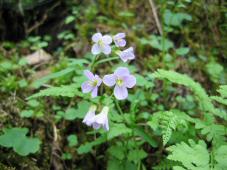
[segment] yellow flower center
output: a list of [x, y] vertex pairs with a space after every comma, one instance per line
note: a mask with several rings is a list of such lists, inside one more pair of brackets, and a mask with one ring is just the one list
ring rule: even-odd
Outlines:
[[98, 80], [93, 80], [95, 81], [89, 81], [89, 84], [94, 87], [97, 86], [98, 82]]
[[99, 46], [102, 47], [104, 46], [104, 44], [102, 40], [99, 40], [98, 43]]
[[121, 79], [117, 79], [117, 84], [118, 86], [122, 86], [123, 84], [123, 80]]

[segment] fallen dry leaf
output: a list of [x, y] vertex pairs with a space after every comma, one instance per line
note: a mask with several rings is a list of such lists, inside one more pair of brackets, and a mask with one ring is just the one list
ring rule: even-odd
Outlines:
[[49, 61], [52, 57], [51, 55], [46, 52], [42, 49], [40, 49], [33, 53], [28, 55], [25, 57], [29, 65], [33, 65], [38, 64], [40, 63]]

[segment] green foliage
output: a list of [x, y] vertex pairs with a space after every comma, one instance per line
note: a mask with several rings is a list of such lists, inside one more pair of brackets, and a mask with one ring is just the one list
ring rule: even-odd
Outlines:
[[177, 166], [173, 166], [174, 170], [182, 169], [193, 170], [201, 170], [214, 169], [223, 170], [227, 168], [227, 162], [226, 164], [227, 157], [226, 150], [227, 152], [227, 147], [226, 145], [222, 145], [216, 149], [213, 150], [215, 151], [209, 152], [209, 151], [204, 141], [201, 140], [197, 143], [191, 139], [187, 142], [189, 142], [189, 145], [184, 142], [168, 147], [167, 150], [172, 153], [170, 153], [167, 158], [171, 160], [180, 162], [182, 165]]
[[133, 162], [137, 163], [143, 159], [147, 157], [147, 153], [143, 150], [139, 149], [141, 150], [135, 149], [137, 150], [130, 150], [128, 154], [128, 160]]
[[215, 163], [213, 167], [216, 169], [225, 170], [227, 167], [227, 145], [223, 145], [221, 146], [216, 150], [214, 151], [214, 155]]
[[150, 45], [152, 47], [161, 51], [167, 51], [172, 48], [174, 47], [173, 42], [166, 38], [159, 36], [158, 36], [153, 35], [148, 38], [150, 39], [141, 39], [141, 43], [145, 45]]
[[11, 128], [9, 129], [4, 129], [4, 134], [0, 136], [0, 145], [4, 147], [10, 148], [12, 147], [15, 152], [22, 156], [26, 156], [31, 153], [34, 153], [38, 151], [41, 143], [39, 139], [37, 138], [30, 138], [25, 135], [28, 133], [28, 129], [26, 128]]
[[169, 10], [165, 10], [164, 17], [164, 23], [169, 26], [173, 26], [180, 27], [182, 26], [183, 21], [191, 21], [192, 19], [191, 15], [190, 15], [186, 13], [175, 13]]
[[200, 141], [197, 143], [196, 144], [193, 140], [189, 140], [189, 145], [184, 142], [168, 147], [167, 150], [172, 153], [167, 157], [167, 158], [174, 161], [178, 161], [182, 163], [182, 166], [174, 166], [173, 169], [176, 170], [180, 169], [197, 170], [205, 170], [209, 169], [209, 161], [210, 161], [209, 157], [209, 153], [206, 147], [206, 145], [204, 141]]
[[221, 85], [217, 91], [220, 93], [220, 96], [211, 96], [211, 99], [216, 101], [216, 102], [220, 103], [224, 105], [227, 105], [227, 86], [226, 85], [222, 85], [222, 87]]
[[89, 152], [93, 149], [92, 148], [105, 142], [106, 140], [106, 135], [104, 135], [91, 142], [87, 142], [84, 144], [80, 146], [79, 147], [77, 150], [78, 153], [80, 154], [84, 154]]
[[186, 87], [190, 88], [197, 98], [198, 101], [201, 109], [206, 112], [209, 112], [213, 114], [222, 118], [226, 118], [226, 117], [225, 113], [221, 112], [215, 108], [211, 101], [210, 97], [208, 96], [206, 92], [199, 83], [195, 82], [193, 79], [188, 76], [187, 75], [178, 73], [174, 71], [168, 71], [160, 69], [157, 70], [159, 71], [157, 71], [153, 74], [155, 78], [164, 79], [166, 79], [172, 82], [173, 83], [175, 83], [186, 86]]
[[73, 135], [69, 135], [67, 138], [68, 142], [70, 147], [76, 146], [78, 144], [78, 140], [76, 135], [72, 134]]
[[59, 96], [68, 97], [73, 97], [77, 95], [81, 95], [81, 92], [78, 91], [78, 85], [76, 84], [73, 84], [69, 85], [63, 85], [60, 87], [51, 87], [47, 89], [41, 90], [40, 92], [33, 95], [28, 98], [28, 99], [39, 98], [37, 97], [52, 96], [57, 96], [55, 97]]
[[222, 77], [224, 77], [223, 73], [224, 69], [223, 66], [218, 63], [214, 61], [210, 62], [206, 65], [206, 70], [210, 77], [212, 81], [217, 82], [219, 82]]
[[166, 145], [167, 143], [170, 139], [172, 135], [173, 131], [178, 130], [176, 129], [178, 126], [182, 133], [183, 132], [183, 128], [187, 128], [187, 124], [188, 122], [192, 122], [192, 119], [184, 113], [177, 110], [174, 110], [170, 111], [162, 111], [154, 113], [151, 119], [147, 124], [154, 130], [156, 131], [159, 129], [161, 130], [163, 145]]

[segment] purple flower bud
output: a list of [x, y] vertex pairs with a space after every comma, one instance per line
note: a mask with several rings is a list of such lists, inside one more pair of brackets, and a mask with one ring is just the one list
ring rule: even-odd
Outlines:
[[114, 93], [115, 97], [119, 100], [122, 100], [127, 98], [128, 96], [128, 92], [127, 88], [131, 88], [135, 86], [136, 82], [136, 78], [132, 75], [130, 73], [128, 69], [129, 68], [124, 67], [120, 67], [115, 70], [114, 74], [105, 75], [103, 79], [104, 84], [110, 87], [114, 86], [115, 84]]
[[131, 47], [127, 49], [118, 53], [118, 54], [123, 61], [124, 62], [128, 62], [126, 61], [135, 59], [135, 57], [133, 47]]
[[111, 36], [107, 35], [102, 36], [102, 34], [101, 33], [97, 33], [92, 36], [92, 40], [94, 43], [94, 45], [93, 45], [91, 50], [92, 54], [96, 55], [101, 53], [102, 52], [107, 55], [111, 53], [111, 48], [110, 44], [112, 43], [112, 39]]
[[119, 33], [114, 36], [113, 37], [114, 42], [117, 47], [124, 47], [126, 44], [126, 42], [124, 38], [125, 38], [125, 33]]
[[88, 79], [88, 81], [86, 81], [81, 85], [82, 91], [83, 93], [87, 93], [91, 92], [91, 94], [92, 98], [96, 97], [98, 93], [98, 88], [101, 84], [102, 83], [102, 79], [97, 75], [93, 75], [93, 73], [88, 70], [85, 70], [84, 73], [85, 75]]
[[95, 113], [97, 107], [94, 105], [92, 105], [89, 109], [89, 110], [85, 116], [83, 120], [83, 124], [84, 122], [87, 126], [91, 126], [92, 125], [94, 121]]
[[95, 129], [99, 129], [101, 127], [106, 131], [110, 130], [109, 129], [108, 117], [109, 107], [105, 106], [99, 114], [95, 116], [93, 120], [94, 120], [92, 124], [92, 127]]

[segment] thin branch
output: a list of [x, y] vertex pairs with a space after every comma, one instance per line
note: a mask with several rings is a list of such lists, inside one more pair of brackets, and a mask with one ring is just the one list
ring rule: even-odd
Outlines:
[[153, 0], [149, 0], [149, 1], [152, 11], [156, 24], [158, 30], [161, 36], [163, 34], [162, 27], [160, 23], [160, 20], [159, 20], [156, 8], [155, 4]]

